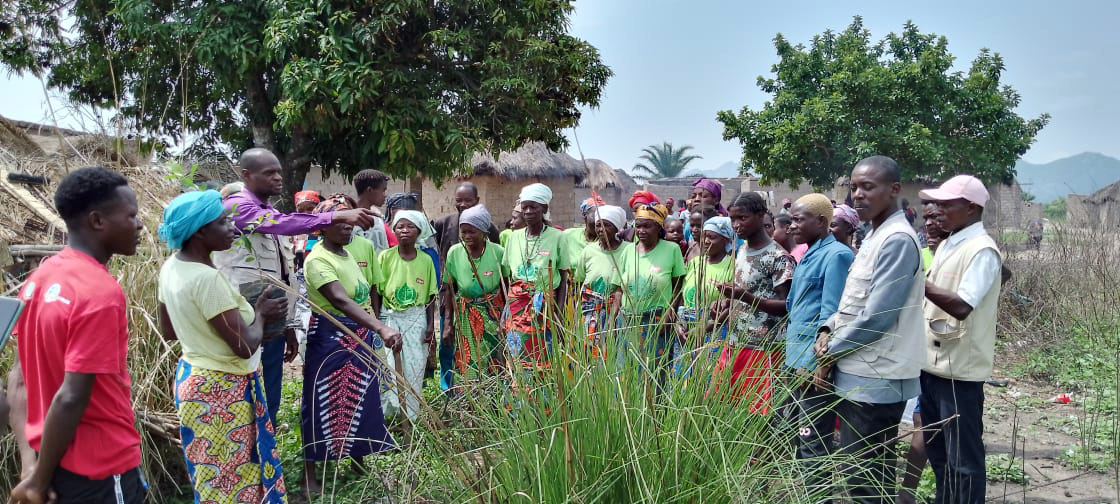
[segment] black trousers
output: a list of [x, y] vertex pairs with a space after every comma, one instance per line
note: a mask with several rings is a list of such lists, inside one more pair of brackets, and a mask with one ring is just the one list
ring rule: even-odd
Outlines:
[[[893, 440], [897, 435], [900, 419], [905, 407], [905, 401], [887, 404], [864, 403], [842, 400], [837, 404], [836, 412], [840, 420], [840, 439], [841, 451], [844, 455], [857, 458], [851, 463], [844, 464], [841, 468], [844, 479], [844, 487], [852, 502], [863, 504], [886, 504], [894, 502], [896, 495], [896, 449]], [[923, 405], [923, 419], [926, 413]]]
[[956, 415], [960, 416], [933, 430], [924, 432], [928, 459], [936, 479], [935, 504], [984, 503], [986, 494], [985, 450], [982, 437], [983, 425], [984, 383], [952, 380], [922, 372], [920, 379], [922, 391], [919, 402], [924, 425], [930, 425]]
[[809, 497], [811, 502], [826, 502], [831, 496], [832, 488], [832, 474], [827, 457], [831, 456], [833, 435], [836, 427], [836, 415], [835, 408], [838, 398], [830, 392], [822, 392], [806, 383], [796, 384], [791, 396], [790, 423], [796, 435], [794, 444], [797, 458], [802, 472], [802, 481], [805, 486], [805, 494]]
[[144, 504], [147, 492], [147, 485], [144, 481], [138, 468], [133, 469], [122, 474], [99, 480], [93, 480], [58, 467], [54, 472], [51, 482], [51, 487], [58, 495], [57, 504]]

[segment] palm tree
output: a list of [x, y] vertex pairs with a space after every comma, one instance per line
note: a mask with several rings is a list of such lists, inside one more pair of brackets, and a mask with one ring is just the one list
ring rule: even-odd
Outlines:
[[644, 154], [639, 157], [644, 161], [635, 165], [632, 169], [635, 179], [641, 182], [661, 178], [673, 178], [683, 176], [699, 176], [695, 173], [684, 175], [683, 173], [689, 163], [702, 157], [698, 155], [690, 155], [686, 153], [694, 148], [688, 144], [677, 149], [667, 142], [663, 142], [660, 146], [652, 145], [642, 150]]

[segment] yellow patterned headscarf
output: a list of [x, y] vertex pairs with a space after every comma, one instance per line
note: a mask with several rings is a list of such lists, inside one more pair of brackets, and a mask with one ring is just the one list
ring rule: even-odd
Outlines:
[[658, 203], [647, 205], [641, 205], [636, 208], [635, 213], [635, 219], [646, 219], [654, 221], [660, 226], [664, 227], [664, 222], [668, 216], [669, 212], [665, 206]]

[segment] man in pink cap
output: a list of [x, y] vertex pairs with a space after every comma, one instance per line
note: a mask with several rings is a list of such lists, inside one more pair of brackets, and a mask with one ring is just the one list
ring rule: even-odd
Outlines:
[[936, 223], [948, 235], [938, 246], [927, 277], [924, 308], [927, 349], [927, 360], [920, 377], [921, 391], [919, 402], [924, 425], [931, 425], [956, 415], [960, 416], [934, 430], [925, 430], [928, 459], [936, 475], [936, 503], [983, 503], [986, 497], [985, 452], [982, 439], [983, 386], [992, 373], [1001, 265], [1001, 256], [997, 246], [983, 226], [982, 213], [990, 195], [982, 182], [970, 175], [957, 175], [936, 188], [919, 192], [922, 199], [937, 202], [940, 212]]

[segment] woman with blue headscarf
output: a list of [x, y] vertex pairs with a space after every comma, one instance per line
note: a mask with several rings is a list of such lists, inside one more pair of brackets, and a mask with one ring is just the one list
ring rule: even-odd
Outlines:
[[[211, 263], [211, 253], [231, 248], [236, 234], [216, 190], [185, 193], [174, 199], [164, 212], [158, 235], [173, 253], [161, 267], [158, 290], [160, 328], [166, 340], [179, 340], [182, 353], [175, 379], [175, 399], [181, 423], [182, 446], [197, 501], [282, 503], [286, 492], [275, 441], [274, 428], [269, 419], [259, 367], [263, 324], [286, 318], [287, 306], [281, 291], [269, 287], [253, 307]], [[229, 456], [214, 457], [218, 452]]]
[[[694, 349], [702, 345], [707, 345], [715, 339], [722, 341], [726, 335], [726, 325], [716, 322], [717, 303], [723, 298], [716, 284], [732, 282], [734, 275], [734, 260], [730, 253], [735, 237], [730, 218], [721, 216], [708, 219], [703, 225], [700, 244], [701, 255], [689, 263], [682, 290], [682, 304], [678, 310], [677, 337], [675, 356], [682, 357], [682, 349]], [[678, 360], [678, 366], [688, 366], [692, 356], [690, 355]], [[711, 349], [714, 354], [718, 354], [719, 345]]]

